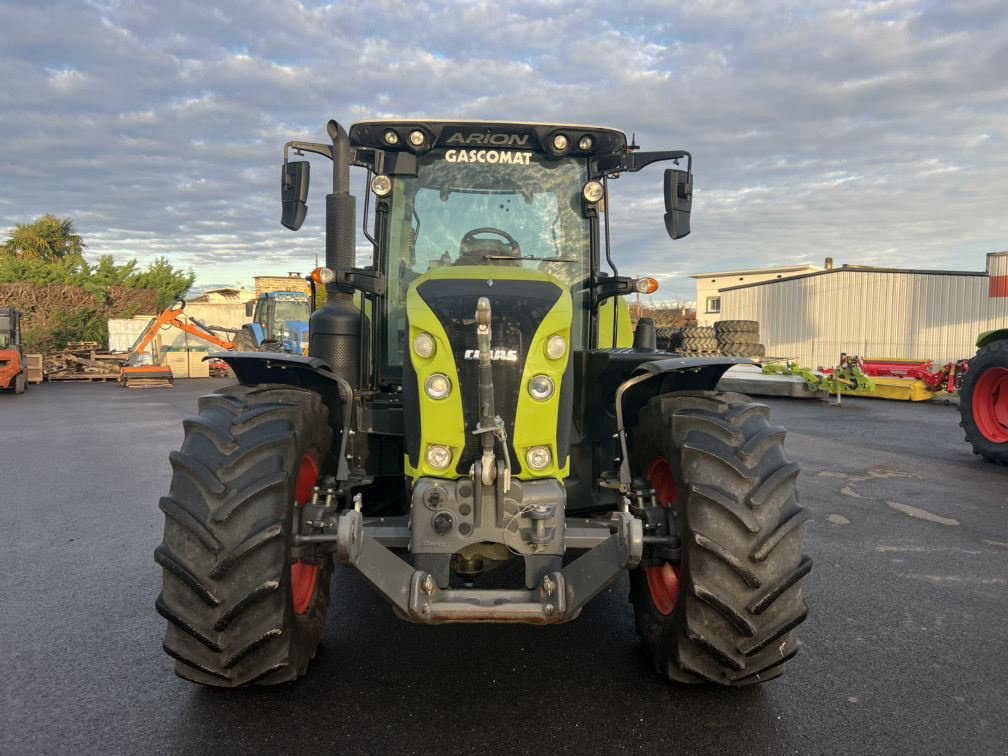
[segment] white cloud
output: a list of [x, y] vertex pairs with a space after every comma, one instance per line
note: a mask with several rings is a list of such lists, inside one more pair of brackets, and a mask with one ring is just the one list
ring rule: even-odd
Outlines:
[[598, 0], [539, 3], [355, 1], [324, 5], [283, 0], [220, 3], [95, 1], [0, 5], [0, 136], [5, 146], [5, 181], [0, 187], [0, 229], [48, 212], [74, 217], [93, 254], [166, 256], [206, 278], [239, 280], [276, 269], [307, 269], [322, 248], [322, 199], [316, 185], [308, 223], [297, 236], [280, 228], [277, 177], [282, 144], [289, 139], [322, 139], [327, 118], [347, 121], [393, 115], [598, 123], [634, 132], [644, 149], [687, 148], [695, 155], [696, 193], [692, 236], [673, 244], [663, 235], [659, 169], [619, 180], [613, 210], [615, 253], [625, 271], [658, 273], [667, 292], [689, 294], [692, 282], [675, 274], [833, 257], [840, 262], [980, 269], [985, 251], [1008, 248], [1001, 198], [1008, 196], [1008, 18], [1000, 3], [855, 2], [683, 3], [643, 0], [625, 8]]

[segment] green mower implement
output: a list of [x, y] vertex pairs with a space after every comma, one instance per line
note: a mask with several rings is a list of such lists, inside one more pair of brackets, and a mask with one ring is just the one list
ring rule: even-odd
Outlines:
[[[310, 317], [310, 356], [276, 353], [223, 354], [239, 384], [203, 398], [172, 461], [172, 486], [159, 505], [165, 514], [165, 537], [155, 554], [165, 576], [156, 608], [168, 621], [164, 646], [180, 676], [199, 683], [226, 687], [287, 682], [304, 674], [323, 635], [334, 563], [356, 568], [403, 620], [416, 623], [558, 623], [573, 620], [591, 600], [627, 571], [638, 630], [658, 672], [674, 682], [743, 685], [774, 679], [800, 647], [794, 632], [806, 615], [802, 581], [812, 564], [802, 552], [804, 513], [796, 498], [797, 467], [783, 453], [784, 430], [770, 422], [767, 406], [715, 388], [725, 369], [748, 360], [722, 357], [688, 358], [656, 349], [654, 323], [644, 318], [632, 329], [625, 296], [654, 290], [656, 281], [619, 275], [610, 247], [610, 187], [618, 176], [664, 162], [664, 225], [672, 240], [688, 235], [693, 187], [692, 156], [683, 150], [644, 152], [615, 129], [556, 124], [399, 120], [328, 126], [329, 143], [289, 142], [282, 167], [282, 224], [296, 231], [306, 218], [310, 165], [290, 156], [312, 152], [333, 162], [332, 189], [325, 199], [325, 262], [312, 279], [326, 286], [327, 302]], [[371, 246], [369, 264], [358, 268], [355, 242], [360, 227]], [[363, 178], [362, 214], [350, 189], [351, 167]]]

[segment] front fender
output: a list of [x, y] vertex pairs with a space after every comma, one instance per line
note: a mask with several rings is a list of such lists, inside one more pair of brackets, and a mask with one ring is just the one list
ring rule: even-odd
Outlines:
[[683, 357], [671, 357], [642, 363], [635, 368], [630, 377], [621, 383], [615, 394], [617, 433], [621, 449], [620, 488], [624, 493], [629, 490], [631, 479], [628, 442], [629, 431], [637, 424], [639, 411], [654, 397], [667, 393], [681, 391], [714, 391], [723, 375], [731, 366], [743, 364], [755, 364], [752, 360], [730, 357], [689, 358]]
[[345, 480], [347, 475], [345, 451], [353, 415], [353, 389], [346, 380], [332, 372], [327, 364], [319, 358], [282, 353], [264, 352], [224, 352], [203, 359], [220, 359], [227, 363], [241, 385], [281, 384], [318, 392], [329, 412], [329, 423], [336, 430], [341, 432], [337, 460], [337, 480]]
[[639, 410], [654, 397], [662, 394], [680, 391], [714, 391], [724, 373], [735, 365], [754, 365], [753, 360], [731, 357], [674, 357], [645, 362], [636, 367], [629, 378], [620, 385], [616, 392], [617, 427], [628, 430], [636, 425]]

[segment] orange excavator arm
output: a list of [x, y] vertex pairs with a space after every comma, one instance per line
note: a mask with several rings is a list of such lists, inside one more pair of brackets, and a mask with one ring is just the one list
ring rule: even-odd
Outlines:
[[147, 350], [154, 338], [162, 328], [174, 327], [227, 350], [234, 350], [233, 342], [220, 337], [209, 327], [191, 317], [188, 322], [179, 319], [185, 308], [185, 300], [179, 299], [153, 319], [131, 348], [126, 362], [120, 369], [120, 380], [126, 387], [153, 387], [171, 385], [173, 377], [169, 368], [153, 365], [137, 365], [141, 355]]
[[233, 350], [233, 342], [219, 337], [208, 327], [197, 321], [193, 322], [185, 322], [179, 318], [185, 307], [185, 300], [178, 299], [155, 318], [148, 326], [131, 348], [127, 361], [128, 365], [145, 352], [158, 332], [164, 327], [175, 327], [208, 342], [227, 350]]

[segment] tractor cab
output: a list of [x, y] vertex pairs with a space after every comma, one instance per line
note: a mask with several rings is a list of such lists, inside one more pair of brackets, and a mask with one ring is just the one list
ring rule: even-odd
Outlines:
[[255, 301], [246, 304], [246, 315], [252, 317], [252, 322], [242, 329], [240, 348], [252, 351], [272, 351], [296, 354], [305, 354], [308, 346], [308, 322], [311, 312], [310, 301], [306, 294], [299, 292], [269, 292], [260, 295]]

